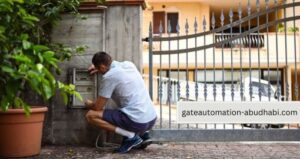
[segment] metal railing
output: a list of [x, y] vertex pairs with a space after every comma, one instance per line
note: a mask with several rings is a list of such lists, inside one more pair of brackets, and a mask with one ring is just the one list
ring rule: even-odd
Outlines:
[[[296, 2], [279, 4], [277, 0], [275, 0], [274, 7], [270, 8], [268, 0], [265, 1], [265, 9], [261, 10], [261, 2], [256, 0], [256, 11], [251, 12], [251, 4], [248, 0], [247, 16], [242, 17], [243, 11], [240, 4], [238, 11], [238, 19], [233, 20], [233, 9], [229, 11], [228, 16], [222, 11], [220, 17], [221, 27], [216, 28], [216, 17], [213, 12], [210, 20], [212, 29], [207, 31], [207, 22], [206, 17], [203, 17], [202, 26], [204, 32], [198, 33], [198, 22], [196, 17], [191, 28], [187, 19], [183, 30], [178, 23], [176, 29], [177, 35], [171, 34], [170, 20], [168, 23], [167, 32], [167, 36], [162, 36], [163, 31], [162, 22], [159, 28], [159, 37], [153, 37], [151, 23], [149, 29], [149, 36], [147, 40], [149, 43], [149, 86], [150, 96], [154, 99], [154, 93], [153, 89], [157, 87], [157, 92], [156, 96], [158, 100], [157, 106], [159, 114], [157, 129], [160, 130], [202, 129], [207, 130], [211, 129], [214, 130], [218, 129], [225, 130], [212, 133], [212, 134], [225, 133], [229, 136], [236, 133], [237, 136], [232, 136], [231, 140], [243, 140], [247, 141], [252, 140], [299, 140], [299, 131], [288, 131], [284, 133], [269, 130], [270, 136], [262, 131], [252, 132], [262, 134], [250, 139], [245, 136], [244, 131], [227, 131], [227, 129], [235, 130], [238, 129], [245, 129], [243, 123], [239, 124], [176, 124], [173, 114], [177, 110], [173, 110], [172, 105], [174, 99], [178, 100], [184, 98], [186, 101], [192, 99], [196, 101], [201, 100], [206, 101], [210, 98], [213, 102], [219, 100], [224, 101], [228, 100], [233, 101], [244, 101], [244, 98], [247, 94], [250, 103], [256, 95], [258, 101], [272, 101], [274, 93], [278, 102], [282, 100], [291, 101], [291, 92], [295, 95], [297, 101], [299, 95], [298, 74], [299, 52], [298, 47], [297, 34], [294, 32], [292, 40], [287, 43], [287, 28], [284, 29], [284, 39], [278, 37], [278, 24], [283, 22], [286, 27], [287, 22], [293, 22], [293, 27], [295, 27], [295, 21], [300, 19], [300, 15], [295, 15], [295, 8], [300, 6], [300, 2]], [[177, 78], [164, 77], [160, 73], [155, 80], [153, 73], [153, 69], [162, 70], [178, 70]], [[261, 85], [266, 82], [270, 82], [271, 78], [275, 78], [277, 90], [273, 92], [271, 84], [266, 84], [265, 89]], [[269, 27], [275, 27], [275, 43], [270, 43]], [[240, 82], [248, 76], [250, 80], [249, 86], [245, 86], [243, 82], [235, 83], [234, 77], [239, 76]], [[262, 69], [267, 70], [266, 77], [264, 82], [261, 73], [254, 76], [253, 70], [255, 70], [262, 73]], [[288, 70], [291, 66], [296, 70], [294, 77], [289, 77]], [[203, 81], [199, 84], [198, 74], [198, 70], [203, 70]], [[179, 76], [179, 70], [185, 70], [185, 79], [181, 80]], [[288, 17], [286, 15], [286, 9], [293, 9], [293, 15]], [[248, 23], [248, 30], [242, 32], [242, 24]], [[195, 69], [194, 77], [192, 80], [189, 74], [191, 68]], [[275, 14], [275, 20], [269, 21], [269, 14]], [[213, 70], [213, 74], [210, 78], [207, 73], [208, 69]], [[238, 34], [233, 33], [234, 26], [239, 28]], [[275, 77], [269, 74], [271, 69], [276, 71]], [[265, 25], [260, 23], [261, 17], [266, 19]], [[293, 88], [288, 80], [294, 78]], [[229, 20], [229, 24], [224, 25], [226, 16]], [[152, 48], [154, 43], [159, 46], [157, 50]], [[283, 13], [283, 18], [277, 18], [282, 11]], [[229, 76], [225, 75], [225, 70], [230, 71]], [[216, 74], [216, 69], [221, 70], [222, 73]], [[258, 128], [267, 128], [263, 126], [255, 124]], [[252, 21], [256, 21], [256, 26], [253, 27]], [[157, 136], [169, 137], [158, 133]], [[280, 70], [284, 70], [284, 74], [280, 74]], [[286, 138], [286, 134], [290, 134], [289, 138]], [[238, 75], [233, 71], [238, 70]], [[181, 137], [179, 132], [176, 137]], [[290, 125], [287, 125], [287, 129], [290, 129]], [[260, 31], [267, 30], [262, 34]], [[229, 34], [224, 32], [230, 30]], [[256, 86], [253, 82], [255, 78]], [[173, 98], [175, 94], [178, 98]], [[207, 138], [211, 137], [209, 133]], [[243, 73], [247, 71], [246, 75]], [[225, 84], [225, 77], [227, 80]]]
[[[251, 48], [256, 48], [260, 47], [261, 48], [265, 46], [264, 41], [265, 40], [264, 35], [260, 35], [256, 33], [252, 33], [246, 36], [241, 38], [242, 39], [237, 39], [233, 41], [226, 43], [223, 46], [225, 48], [231, 48], [231, 47], [236, 48], [243, 47], [241, 48], [246, 48], [250, 47]], [[231, 38], [232, 35], [235, 36], [239, 34], [237, 33], [230, 34], [226, 33], [228, 34], [223, 33], [225, 34], [217, 33], [219, 34], [215, 34], [215, 43], [217, 43], [228, 39]], [[222, 44], [218, 46], [215, 47], [217, 48], [222, 48]]]

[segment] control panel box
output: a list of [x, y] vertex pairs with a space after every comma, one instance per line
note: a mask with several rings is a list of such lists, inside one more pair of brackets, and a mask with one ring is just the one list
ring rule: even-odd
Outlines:
[[76, 89], [76, 91], [80, 93], [83, 99], [83, 101], [78, 100], [74, 95], [72, 95], [70, 96], [70, 100], [69, 107], [72, 108], [85, 108], [84, 101], [84, 100], [89, 99], [95, 101], [97, 97], [97, 76], [95, 75], [90, 75], [87, 69], [73, 68], [71, 69], [69, 69], [68, 74], [69, 82], [75, 85]]

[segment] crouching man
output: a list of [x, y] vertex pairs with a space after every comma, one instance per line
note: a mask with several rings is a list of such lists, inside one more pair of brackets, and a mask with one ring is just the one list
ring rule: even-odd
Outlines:
[[[121, 145], [115, 152], [120, 153], [125, 153], [129, 151], [133, 148], [146, 148], [151, 142], [148, 130], [152, 128], [156, 120], [156, 113], [153, 105], [145, 86], [141, 75], [133, 63], [127, 61], [123, 62], [113, 61], [109, 54], [102, 52], [98, 52], [93, 56], [92, 61], [93, 65], [90, 66], [89, 70], [91, 74], [98, 73], [102, 75], [100, 80], [99, 95], [98, 99], [94, 102], [89, 100], [85, 102], [87, 108], [90, 109], [86, 115], [86, 118], [89, 123], [98, 126], [103, 129], [113, 132], [123, 136], [123, 141]], [[104, 109], [105, 104], [110, 97], [118, 105], [118, 109]]]

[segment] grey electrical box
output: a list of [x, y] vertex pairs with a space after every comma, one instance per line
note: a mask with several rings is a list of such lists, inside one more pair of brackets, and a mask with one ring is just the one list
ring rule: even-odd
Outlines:
[[69, 107], [72, 108], [85, 108], [84, 101], [84, 100], [89, 99], [95, 101], [97, 97], [97, 76], [95, 75], [89, 75], [89, 72], [85, 69], [75, 68], [71, 68], [73, 69], [69, 69], [68, 73], [69, 81], [76, 86], [76, 91], [80, 93], [83, 99], [83, 101], [78, 100], [74, 95], [72, 95], [70, 96], [70, 100]]

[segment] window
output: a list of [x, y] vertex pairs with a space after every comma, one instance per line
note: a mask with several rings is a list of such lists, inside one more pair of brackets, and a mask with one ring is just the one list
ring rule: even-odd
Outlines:
[[171, 28], [171, 33], [177, 33], [176, 27], [178, 22], [178, 17], [179, 17], [178, 13], [166, 13], [162, 11], [163, 12], [153, 12], [153, 33], [155, 34], [159, 34], [159, 29], [160, 23], [162, 23], [163, 29], [162, 33], [166, 33], [167, 29], [167, 25], [169, 20], [170, 20]]
[[167, 13], [167, 21], [169, 22], [170, 20], [171, 28], [171, 33], [177, 33], [176, 27], [178, 22], [178, 13]]
[[277, 75], [279, 79], [278, 80], [279, 86], [281, 90], [281, 94], [283, 94], [284, 90], [283, 92], [284, 88], [283, 79], [283, 72], [281, 71], [284, 71], [280, 69], [277, 73], [277, 70], [273, 70], [267, 71], [269, 70], [263, 70], [262, 74], [262, 78], [265, 80], [268, 80], [270, 77], [270, 82], [272, 86], [273, 86], [276, 90], [278, 86], [277, 85]]
[[159, 28], [161, 22], [163, 27], [163, 32], [161, 33], [165, 33], [165, 12], [153, 12], [153, 33], [155, 34], [159, 34]]

